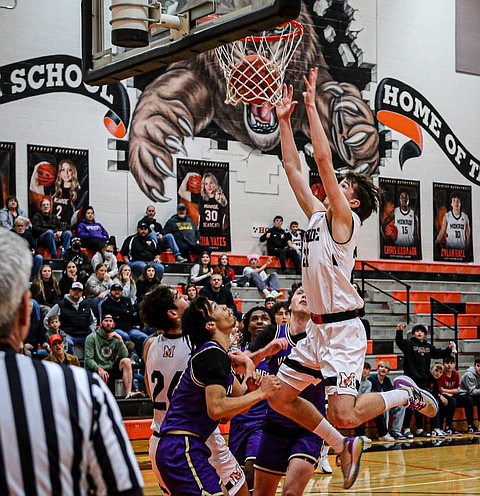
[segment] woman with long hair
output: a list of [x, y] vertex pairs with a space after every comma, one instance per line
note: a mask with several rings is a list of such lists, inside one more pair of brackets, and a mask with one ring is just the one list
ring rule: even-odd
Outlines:
[[72, 261], [68, 261], [63, 271], [62, 276], [59, 282], [59, 287], [62, 295], [68, 294], [71, 287], [74, 282], [82, 282], [79, 275], [78, 270], [78, 266]]
[[117, 278], [115, 278], [113, 282], [117, 282], [121, 284], [123, 288], [122, 291], [122, 296], [130, 298], [131, 302], [135, 305], [137, 298], [136, 299], [137, 291], [137, 287], [135, 281], [132, 276], [132, 272], [130, 267], [128, 264], [124, 264], [119, 267]]
[[208, 282], [210, 277], [213, 273], [211, 266], [211, 260], [210, 253], [206, 251], [200, 253], [196, 263], [192, 267], [190, 274], [189, 282], [193, 284], [198, 285], [204, 286]]
[[95, 213], [92, 206], [87, 206], [83, 220], [79, 224], [77, 230], [77, 234], [81, 239], [83, 247], [96, 251], [101, 251], [101, 250], [109, 240], [109, 235], [104, 226], [95, 220]]
[[39, 304], [43, 316], [60, 300], [61, 296], [60, 288], [57, 280], [52, 272], [52, 268], [48, 265], [44, 264], [32, 283], [30, 290], [31, 290], [32, 296]]
[[151, 264], [146, 264], [143, 270], [141, 275], [138, 279], [136, 283], [137, 287], [137, 303], [139, 306], [141, 302], [146, 293], [147, 293], [151, 290], [156, 286], [162, 283], [156, 274], [155, 266]]
[[52, 211], [60, 220], [64, 225], [69, 227], [74, 224], [73, 216], [77, 209], [76, 203], [80, 186], [78, 178], [77, 168], [71, 160], [64, 159], [59, 162], [54, 188], [55, 190], [52, 199]]
[[235, 272], [229, 264], [229, 257], [225, 254], [221, 254], [218, 260], [217, 266], [213, 269], [214, 273], [219, 273], [222, 277], [223, 284], [228, 287], [234, 287], [237, 285], [235, 281], [236, 277]]
[[194, 300], [195, 298], [199, 296], [198, 287], [194, 284], [190, 284], [186, 285], [183, 291], [183, 294], [187, 295], [187, 297], [190, 302]]
[[108, 275], [106, 264], [100, 263], [95, 267], [95, 272], [90, 276], [86, 282], [85, 287], [85, 298], [95, 298], [97, 297], [101, 300], [108, 296], [110, 286], [112, 285], [112, 281]]

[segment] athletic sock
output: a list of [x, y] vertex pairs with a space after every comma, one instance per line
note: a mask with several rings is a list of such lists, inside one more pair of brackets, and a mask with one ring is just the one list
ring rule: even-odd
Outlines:
[[333, 448], [336, 453], [341, 453], [344, 448], [344, 436], [324, 418], [323, 418], [317, 426], [313, 431], [317, 435], [322, 438], [325, 442]]
[[382, 397], [384, 401], [387, 410], [388, 410], [395, 406], [406, 406], [408, 403], [409, 394], [406, 390], [398, 389], [379, 393]]

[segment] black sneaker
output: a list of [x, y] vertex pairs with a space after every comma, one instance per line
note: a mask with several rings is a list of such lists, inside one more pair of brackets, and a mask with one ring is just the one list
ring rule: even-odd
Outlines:
[[461, 432], [458, 431], [452, 427], [446, 427], [445, 432], [448, 436], [461, 436]]

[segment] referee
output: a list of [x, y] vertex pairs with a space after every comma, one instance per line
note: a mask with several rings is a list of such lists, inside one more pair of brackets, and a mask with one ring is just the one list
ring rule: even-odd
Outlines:
[[63, 367], [51, 362], [39, 362], [17, 353], [29, 330], [31, 302], [28, 288], [32, 259], [27, 247], [15, 234], [0, 228], [0, 396], [2, 404], [0, 408], [0, 495], [87, 495], [91, 489], [94, 494], [134, 496], [142, 494], [143, 481], [131, 446], [125, 432], [119, 410], [113, 397], [99, 376], [77, 367]]

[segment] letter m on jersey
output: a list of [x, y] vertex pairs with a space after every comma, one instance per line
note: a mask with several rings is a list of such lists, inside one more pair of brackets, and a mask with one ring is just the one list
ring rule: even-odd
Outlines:
[[351, 389], [356, 390], [356, 380], [355, 375], [356, 374], [352, 373], [348, 375], [344, 372], [340, 372], [339, 375], [338, 387], [340, 388]]
[[175, 346], [172, 346], [164, 345], [163, 350], [163, 357], [166, 358], [174, 358]]

